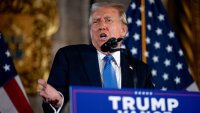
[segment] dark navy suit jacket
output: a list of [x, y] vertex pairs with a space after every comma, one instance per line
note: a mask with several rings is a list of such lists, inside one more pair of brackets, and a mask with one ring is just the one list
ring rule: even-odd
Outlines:
[[[74, 45], [70, 46], [67, 46], [60, 49], [59, 50], [56, 55], [54, 59], [54, 60], [48, 81], [49, 85], [50, 84], [64, 95], [65, 100], [65, 104], [69, 99], [69, 86], [91, 86], [102, 87], [100, 74], [98, 60], [97, 54], [97, 50], [91, 45]], [[133, 87], [142, 88], [153, 88], [153, 86], [151, 80], [151, 75], [150, 68], [145, 64], [140, 61], [133, 58], [125, 51], [120, 52], [121, 58], [121, 66], [122, 84], [122, 88], [135, 88]], [[43, 107], [44, 113], [49, 113], [53, 112], [49, 105], [45, 103], [43, 103]], [[136, 82], [138, 83], [133, 83]]]

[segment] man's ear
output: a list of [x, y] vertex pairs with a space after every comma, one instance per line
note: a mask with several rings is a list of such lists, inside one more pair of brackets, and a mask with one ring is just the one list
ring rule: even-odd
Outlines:
[[128, 31], [128, 29], [127, 25], [122, 25], [122, 31], [121, 29], [122, 37], [126, 37], [125, 36]]

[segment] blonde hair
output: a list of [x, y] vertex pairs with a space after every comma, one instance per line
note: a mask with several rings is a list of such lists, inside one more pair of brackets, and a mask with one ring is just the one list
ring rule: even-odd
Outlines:
[[90, 10], [89, 25], [90, 26], [92, 22], [92, 14], [97, 10], [104, 7], [111, 7], [117, 9], [119, 11], [120, 19], [123, 24], [127, 25], [126, 14], [125, 13], [124, 6], [121, 4], [115, 3], [101, 2], [97, 2], [93, 4], [92, 5], [91, 10]]

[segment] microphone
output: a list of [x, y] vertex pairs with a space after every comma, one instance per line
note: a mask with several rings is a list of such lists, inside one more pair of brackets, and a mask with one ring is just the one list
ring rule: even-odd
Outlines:
[[116, 48], [118, 44], [118, 42], [122, 41], [124, 39], [122, 38], [115, 38], [113, 37], [111, 38], [101, 46], [101, 50], [104, 52], [113, 52], [121, 50], [121, 48]]

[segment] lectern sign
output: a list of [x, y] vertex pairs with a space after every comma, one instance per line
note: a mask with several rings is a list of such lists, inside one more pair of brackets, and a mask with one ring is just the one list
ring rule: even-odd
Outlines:
[[91, 88], [81, 87], [71, 87], [71, 113], [199, 113], [200, 111], [200, 94], [199, 92], [167, 91], [150, 90], [142, 89], [125, 89], [121, 90], [113, 89]]

